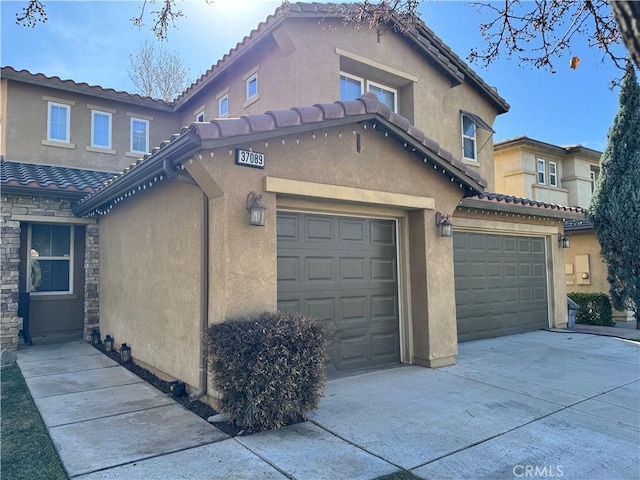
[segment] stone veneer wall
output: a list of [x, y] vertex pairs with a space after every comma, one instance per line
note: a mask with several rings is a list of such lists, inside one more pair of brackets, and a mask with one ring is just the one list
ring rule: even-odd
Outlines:
[[[0, 349], [17, 349], [19, 342], [18, 334], [22, 326], [22, 319], [17, 316], [19, 292], [20, 239], [21, 233], [20, 221], [13, 220], [12, 215], [26, 215], [60, 217], [75, 217], [71, 209], [71, 201], [48, 197], [38, 196], [3, 194], [0, 209], [0, 309], [1, 313], [0, 326]], [[86, 225], [85, 256], [84, 264], [85, 272], [84, 329], [85, 339], [89, 339], [91, 330], [98, 326], [99, 320], [98, 276], [99, 272], [98, 258], [99, 244], [98, 224]]]

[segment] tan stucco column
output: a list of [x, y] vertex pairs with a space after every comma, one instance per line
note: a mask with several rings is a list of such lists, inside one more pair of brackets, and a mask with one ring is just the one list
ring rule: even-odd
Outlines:
[[411, 301], [413, 340], [413, 354], [411, 362], [417, 364], [435, 368], [454, 364], [457, 353], [457, 335], [453, 261], [453, 239], [441, 237], [435, 223], [433, 210], [410, 211], [409, 219]]

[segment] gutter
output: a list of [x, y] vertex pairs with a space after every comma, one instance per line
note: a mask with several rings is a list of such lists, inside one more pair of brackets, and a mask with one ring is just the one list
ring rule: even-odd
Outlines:
[[101, 189], [96, 194], [88, 196], [72, 209], [76, 215], [81, 216], [91, 214], [94, 210], [112, 202], [114, 198], [124, 195], [140, 185], [146, 183], [163, 174], [168, 176], [164, 167], [164, 162], [167, 158], [172, 166], [189, 158], [200, 149], [200, 138], [196, 133], [194, 128], [190, 128], [187, 132], [165, 146], [137, 166], [121, 177], [117, 177], [111, 182], [107, 182], [106, 187]]

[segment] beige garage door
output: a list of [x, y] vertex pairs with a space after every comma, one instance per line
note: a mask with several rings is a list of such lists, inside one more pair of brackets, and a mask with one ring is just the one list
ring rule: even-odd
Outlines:
[[524, 332], [548, 327], [548, 313], [546, 259], [544, 238], [457, 232], [454, 235], [454, 254], [456, 301], [458, 336], [459, 342]]
[[277, 217], [278, 245], [278, 309], [286, 311], [296, 311], [308, 314], [326, 323], [332, 333], [327, 372], [331, 374], [400, 363], [396, 230], [395, 221], [335, 216], [280, 212]]

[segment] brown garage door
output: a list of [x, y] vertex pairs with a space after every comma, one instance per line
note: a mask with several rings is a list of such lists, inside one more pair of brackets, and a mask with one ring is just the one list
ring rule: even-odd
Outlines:
[[278, 308], [282, 310], [303, 312], [319, 319], [327, 324], [332, 334], [327, 371], [331, 374], [400, 363], [396, 233], [395, 222], [386, 220], [279, 212], [277, 218], [278, 246]]
[[457, 321], [459, 342], [524, 332], [548, 327], [548, 309], [545, 247], [543, 238], [456, 232], [454, 236], [454, 256]]

